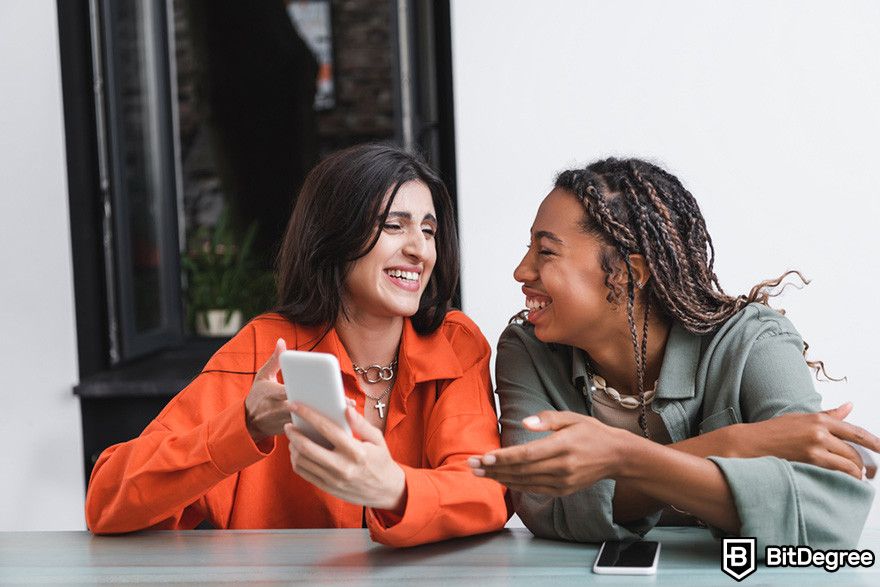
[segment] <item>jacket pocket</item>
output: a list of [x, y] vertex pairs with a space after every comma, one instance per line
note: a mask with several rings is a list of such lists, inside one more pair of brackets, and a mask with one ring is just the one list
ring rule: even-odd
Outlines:
[[728, 407], [725, 409], [709, 416], [700, 422], [699, 427], [699, 433], [702, 434], [730, 425], [740, 422], [733, 407]]

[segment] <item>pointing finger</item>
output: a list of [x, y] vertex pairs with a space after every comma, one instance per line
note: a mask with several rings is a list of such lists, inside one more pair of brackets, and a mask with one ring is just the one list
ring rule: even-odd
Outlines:
[[824, 414], [825, 413], [839, 420], [844, 420], [851, 412], [853, 408], [853, 404], [850, 402], [846, 402], [833, 409], [825, 410]]
[[540, 413], [523, 419], [523, 423], [526, 428], [536, 431], [558, 430], [581, 421], [585, 416], [571, 412], [566, 411], [558, 412], [560, 411], [547, 410]]
[[264, 380], [275, 381], [280, 368], [280, 355], [286, 348], [286, 344], [284, 340], [280, 338], [277, 341], [272, 354], [263, 366], [260, 368], [255, 377], [256, 380]]

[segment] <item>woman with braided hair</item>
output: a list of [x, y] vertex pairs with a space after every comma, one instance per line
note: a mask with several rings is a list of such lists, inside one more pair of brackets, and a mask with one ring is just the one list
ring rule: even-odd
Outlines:
[[790, 321], [767, 305], [770, 290], [786, 276], [759, 284], [747, 295], [735, 297], [724, 293], [713, 270], [714, 248], [696, 200], [675, 176], [645, 161], [609, 159], [558, 174], [554, 190], [543, 200], [532, 227], [528, 251], [513, 275], [523, 286], [527, 308], [502, 334], [498, 347], [496, 385], [500, 399], [503, 448], [469, 459], [475, 474], [496, 479], [509, 487], [515, 511], [537, 536], [579, 541], [619, 540], [644, 535], [662, 516], [702, 521], [722, 533], [757, 537], [759, 544], [802, 544], [825, 547], [856, 544], [872, 501], [873, 489], [862, 478], [865, 465], [849, 441], [878, 451], [880, 438], [844, 421], [851, 404], [820, 413], [820, 397], [813, 388], [809, 367], [823, 368], [804, 359], [805, 345]]

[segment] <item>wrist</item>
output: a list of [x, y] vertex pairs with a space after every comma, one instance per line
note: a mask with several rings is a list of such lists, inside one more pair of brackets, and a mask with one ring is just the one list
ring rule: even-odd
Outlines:
[[609, 477], [617, 481], [633, 481], [640, 477], [644, 470], [644, 466], [648, 459], [654, 458], [653, 452], [662, 446], [642, 437], [621, 429], [614, 429], [617, 448], [613, 453], [618, 457], [614, 459]]
[[391, 476], [393, 480], [389, 492], [389, 502], [386, 507], [382, 508], [401, 517], [405, 509], [407, 498], [406, 478], [405, 473], [400, 466], [394, 463], [394, 469], [395, 473]]
[[737, 458], [746, 456], [740, 452], [741, 446], [737, 439], [745, 429], [745, 425], [737, 423], [716, 430], [715, 432], [721, 436], [720, 441], [717, 445], [718, 449], [715, 452], [720, 454], [708, 455], [706, 456], [716, 456], [728, 458]]
[[256, 425], [248, 406], [247, 401], [244, 402], [244, 417], [246, 429], [255, 444], [259, 444], [267, 439], [269, 437], [262, 433]]

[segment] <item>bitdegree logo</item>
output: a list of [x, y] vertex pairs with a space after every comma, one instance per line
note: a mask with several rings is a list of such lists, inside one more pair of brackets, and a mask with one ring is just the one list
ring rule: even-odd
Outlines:
[[834, 572], [843, 567], [870, 567], [874, 565], [876, 555], [870, 550], [815, 550], [808, 546], [765, 546], [765, 566], [770, 567], [822, 567], [828, 572]]
[[732, 578], [737, 581], [741, 581], [756, 571], [756, 538], [752, 537], [745, 537], [743, 538], [724, 538], [722, 541], [722, 557], [721, 568], [723, 572]]

